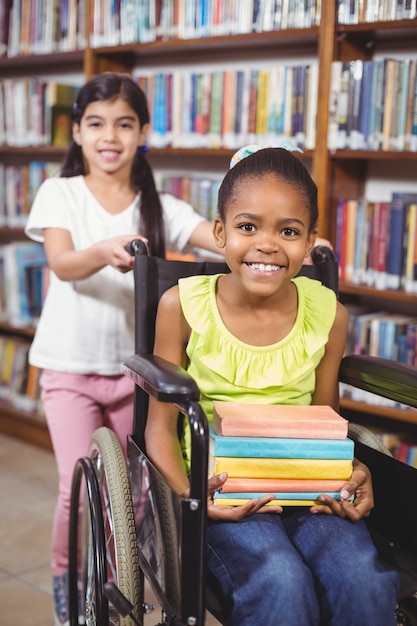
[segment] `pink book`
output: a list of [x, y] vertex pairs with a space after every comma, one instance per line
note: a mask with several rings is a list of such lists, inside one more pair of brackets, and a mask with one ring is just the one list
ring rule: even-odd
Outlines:
[[213, 417], [212, 426], [218, 435], [235, 436], [278, 437], [297, 438], [328, 439], [342, 439], [347, 437], [348, 427], [348, 421], [341, 416], [329, 406], [319, 405], [298, 406], [292, 405], [270, 405], [214, 401], [213, 406]]

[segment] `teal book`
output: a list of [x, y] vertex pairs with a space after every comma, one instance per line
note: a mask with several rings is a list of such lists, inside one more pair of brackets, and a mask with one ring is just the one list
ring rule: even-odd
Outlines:
[[230, 436], [218, 435], [210, 424], [209, 426], [210, 439], [209, 444], [209, 453], [213, 457], [291, 458], [304, 459], [339, 459], [352, 460], [354, 455], [354, 442], [348, 438], [342, 439], [317, 439], [295, 438]]
[[[317, 492], [270, 492], [270, 494], [274, 495], [277, 500], [317, 500], [319, 496], [324, 493], [335, 499], [340, 500], [340, 492], [326, 492], [321, 491]], [[228, 499], [255, 499], [268, 494], [269, 492], [219, 492], [214, 494], [214, 501]]]

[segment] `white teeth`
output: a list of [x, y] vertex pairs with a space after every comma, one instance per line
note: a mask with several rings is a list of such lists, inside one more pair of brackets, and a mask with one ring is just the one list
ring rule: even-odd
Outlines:
[[253, 263], [248, 263], [248, 266], [252, 269], [262, 272], [267, 272], [276, 271], [280, 269], [280, 266], [273, 264]]

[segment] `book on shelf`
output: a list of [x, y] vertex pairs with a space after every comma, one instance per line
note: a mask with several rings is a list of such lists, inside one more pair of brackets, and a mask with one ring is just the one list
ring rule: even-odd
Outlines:
[[406, 213], [406, 199], [403, 193], [399, 192], [393, 192], [391, 198], [390, 223], [389, 222], [390, 236], [387, 257], [387, 287], [390, 289], [399, 289], [401, 285], [404, 261], [403, 243]]
[[353, 459], [354, 442], [348, 438], [342, 439], [324, 439], [252, 436], [228, 436], [218, 435], [210, 424], [209, 426], [209, 452], [211, 456], [230, 457], [280, 458], [333, 459]]
[[388, 244], [388, 229], [390, 208], [389, 203], [383, 202], [372, 202], [369, 207], [371, 214], [369, 229], [369, 233], [370, 237], [368, 245], [367, 278], [367, 284], [378, 289], [385, 289], [387, 285], [387, 279], [386, 264]]
[[33, 202], [34, 196], [40, 185], [46, 178], [55, 174], [59, 166], [55, 163], [48, 163], [37, 161], [33, 161], [26, 165], [6, 165], [0, 164], [0, 226], [6, 226], [12, 228], [21, 228], [25, 226], [27, 220], [29, 209]]
[[240, 457], [222, 457], [209, 455], [209, 475], [211, 476], [226, 472], [230, 477], [253, 478], [310, 479], [343, 479], [348, 480], [352, 472], [352, 459], [310, 459]]
[[213, 406], [213, 413], [212, 426], [217, 434], [231, 436], [255, 436], [324, 439], [342, 439], [347, 436], [348, 422], [329, 406], [317, 405], [300, 406], [290, 405], [275, 405], [249, 404], [234, 402], [222, 402], [214, 401]]
[[417, 322], [417, 318], [411, 316], [387, 313], [378, 315], [373, 318], [370, 327], [369, 350], [368, 355], [393, 360], [399, 360], [399, 341], [401, 336], [406, 336], [407, 326]]
[[21, 410], [40, 413], [42, 410], [40, 399], [40, 391], [39, 382], [40, 370], [33, 366], [29, 365], [28, 356], [30, 344], [26, 341], [18, 339], [0, 336], [0, 398]]
[[417, 130], [416, 126], [417, 104], [417, 59], [410, 59], [408, 79], [406, 112], [405, 131], [405, 141], [404, 150], [417, 150]]
[[[23, 241], [9, 243], [1, 248], [2, 264], [1, 263], [2, 274], [1, 281], [4, 287], [5, 297], [5, 309], [3, 313], [3, 318], [14, 326], [26, 326], [35, 324], [39, 315], [46, 293], [49, 276], [47, 269], [47, 260], [42, 245], [30, 242]], [[41, 271], [45, 267], [45, 271]]]

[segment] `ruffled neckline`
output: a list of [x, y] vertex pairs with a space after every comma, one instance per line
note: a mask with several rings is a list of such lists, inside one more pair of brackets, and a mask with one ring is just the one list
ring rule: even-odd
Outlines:
[[265, 346], [256, 346], [244, 343], [235, 337], [226, 327], [219, 312], [216, 299], [216, 286], [220, 275], [212, 276], [196, 276], [179, 280], [181, 303], [185, 317], [192, 330], [187, 350], [188, 355], [195, 364], [199, 361], [216, 375], [234, 386], [247, 389], [274, 387], [287, 384], [289, 380], [302, 379], [311, 369], [316, 367], [322, 356], [335, 315], [336, 307], [335, 293], [322, 286], [320, 282], [304, 277], [296, 277], [293, 281], [297, 289], [298, 297], [298, 311], [293, 327], [286, 337], [274, 344]]

